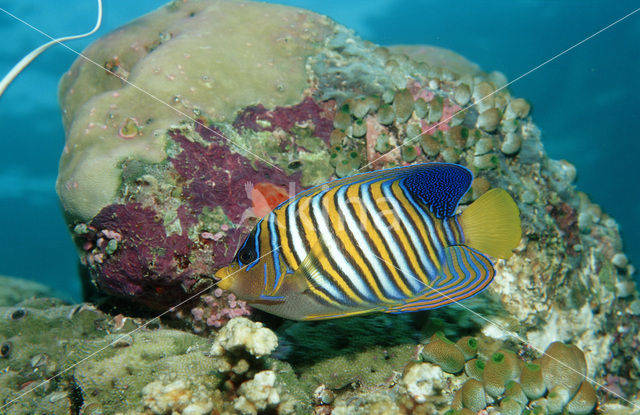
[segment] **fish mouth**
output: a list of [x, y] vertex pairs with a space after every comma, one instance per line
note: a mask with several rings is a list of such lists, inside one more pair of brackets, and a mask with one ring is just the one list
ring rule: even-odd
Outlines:
[[219, 280], [216, 284], [218, 287], [224, 290], [228, 290], [232, 285], [232, 278], [233, 274], [230, 266], [219, 269], [213, 276]]

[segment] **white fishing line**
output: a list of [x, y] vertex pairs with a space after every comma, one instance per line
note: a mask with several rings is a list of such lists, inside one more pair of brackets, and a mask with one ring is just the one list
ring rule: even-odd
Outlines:
[[[0, 82], [0, 97], [6, 89], [20, 72], [22, 72], [34, 59], [51, 46], [55, 44], [61, 44], [61, 42], [87, 37], [95, 33], [101, 26], [103, 11], [102, 1], [98, 0], [98, 12], [96, 22], [93, 29], [83, 34], [63, 37], [53, 39], [37, 48], [22, 58], [7, 74]], [[1, 7], [0, 10], [12, 17], [17, 18]]]

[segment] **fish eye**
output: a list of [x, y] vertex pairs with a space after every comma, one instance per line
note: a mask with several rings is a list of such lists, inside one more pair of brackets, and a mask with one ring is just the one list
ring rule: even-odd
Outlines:
[[250, 247], [245, 247], [238, 252], [238, 257], [239, 261], [243, 264], [247, 264], [253, 262], [257, 257], [255, 250]]

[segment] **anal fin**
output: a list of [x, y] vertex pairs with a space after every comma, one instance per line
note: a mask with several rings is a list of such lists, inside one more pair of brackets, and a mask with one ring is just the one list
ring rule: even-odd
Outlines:
[[445, 305], [458, 302], [471, 297], [484, 290], [493, 279], [495, 272], [492, 262], [483, 254], [465, 245], [455, 245], [447, 247], [445, 256], [446, 258], [441, 270], [439, 278], [435, 280], [433, 284], [417, 296], [409, 299], [400, 304], [394, 305], [383, 310], [388, 313], [399, 313], [416, 311], [439, 308]]
[[370, 313], [378, 311], [385, 311], [380, 307], [375, 307], [373, 308], [357, 310], [351, 310], [342, 312], [330, 313], [324, 313], [312, 314], [305, 316], [303, 320], [309, 320], [307, 321], [316, 320], [320, 320], [331, 319], [356, 316]]

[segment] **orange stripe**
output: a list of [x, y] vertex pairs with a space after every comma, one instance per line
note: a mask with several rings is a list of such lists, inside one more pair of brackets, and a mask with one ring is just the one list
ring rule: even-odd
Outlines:
[[287, 235], [287, 227], [288, 227], [286, 215], [286, 210], [285, 206], [275, 210], [272, 212], [276, 215], [275, 224], [278, 234], [282, 254], [283, 254], [290, 269], [295, 270], [298, 268], [299, 264], [291, 248], [290, 242]]
[[[397, 215], [395, 214], [393, 210], [386, 201], [386, 197], [382, 194], [381, 187], [382, 183], [378, 181], [374, 183], [369, 187], [372, 198], [380, 214], [385, 218], [387, 223], [391, 225], [391, 228], [396, 234], [402, 244], [402, 251], [406, 254], [412, 257], [414, 261], [409, 261], [415, 263], [415, 257], [412, 252], [412, 245], [408, 242], [407, 237]], [[402, 278], [398, 278], [397, 283], [405, 295], [410, 296], [414, 295]], [[398, 264], [394, 261], [390, 262], [397, 266]], [[395, 243], [393, 239], [390, 243]], [[407, 276], [407, 278], [411, 278], [411, 276]]]
[[[298, 202], [299, 217], [304, 228], [303, 237], [307, 240], [309, 252], [310, 250], [318, 242], [317, 231], [313, 226], [310, 214], [311, 201], [312, 197], [306, 197]], [[347, 284], [327, 259], [326, 256], [321, 256], [319, 260], [325, 275], [329, 278], [330, 283], [332, 283], [348, 297], [357, 302], [362, 302], [362, 300]], [[315, 294], [318, 291], [309, 283], [310, 286]]]
[[[387, 270], [387, 272], [393, 279], [399, 287], [406, 287], [396, 267], [389, 265], [394, 263], [390, 253], [384, 241], [367, 215], [367, 210], [362, 201], [359, 195], [359, 186], [350, 186], [346, 193], [347, 203], [352, 205], [357, 219], [367, 233], [370, 239], [373, 243], [382, 260], [382, 264]], [[403, 288], [402, 292], [407, 292]], [[404, 295], [412, 295], [409, 293]]]
[[[364, 261], [360, 253], [360, 249], [355, 245], [351, 234], [345, 231], [345, 224], [338, 210], [336, 199], [336, 193], [342, 187], [337, 187], [326, 193], [322, 201], [324, 206], [328, 213], [330, 225], [336, 236], [336, 238], [340, 240], [344, 247], [343, 255], [352, 257], [359, 269], [363, 271], [367, 284], [373, 291], [377, 298], [381, 301], [386, 302], [391, 301], [381, 292], [378, 282], [375, 278], [371, 270]], [[358, 186], [354, 185], [349, 188]]]

